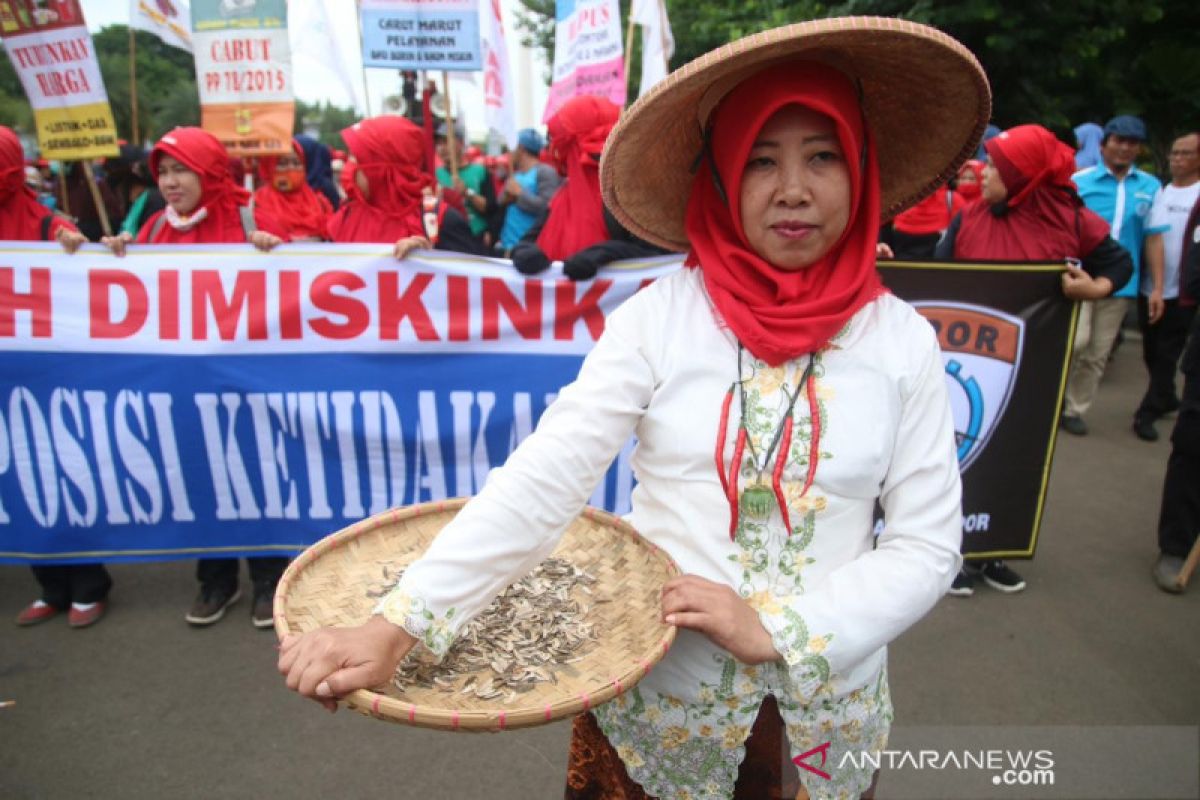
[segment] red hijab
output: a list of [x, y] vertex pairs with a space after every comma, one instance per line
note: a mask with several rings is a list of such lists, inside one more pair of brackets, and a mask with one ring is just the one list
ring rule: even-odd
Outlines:
[[[358, 165], [353, 168], [363, 172], [368, 180], [369, 195], [365, 197], [358, 191], [349, 191], [347, 199], [330, 220], [328, 226], [329, 239], [336, 242], [392, 243], [404, 237], [426, 235], [422, 220], [422, 200], [424, 190], [433, 186], [433, 179], [425, 168], [425, 146], [421, 129], [403, 117], [389, 115], [364, 120], [342, 131], [342, 136]], [[349, 162], [344, 171], [354, 176]]]
[[590, 95], [572, 97], [547, 123], [550, 140], [547, 153], [558, 172], [566, 176], [566, 181], [550, 202], [548, 219], [537, 239], [538, 246], [550, 260], [563, 260], [588, 247], [610, 238], [605, 221], [599, 181], [599, 158], [609, 134], [619, 118], [620, 109], [608, 99]]
[[[164, 135], [153, 148], [149, 157], [151, 173], [157, 181], [159, 164], [163, 156], [171, 156], [200, 177], [201, 197], [193, 215], [205, 208], [207, 216], [189, 230], [177, 230], [169, 224], [161, 224], [151, 243], [150, 237], [158, 219], [166, 210], [158, 212], [146, 220], [138, 234], [136, 241], [144, 243], [167, 244], [195, 244], [238, 243], [247, 241], [238, 207], [249, 205], [250, 194], [236, 183], [230, 169], [230, 159], [220, 142], [210, 133], [196, 127], [179, 127]], [[286, 232], [274, 217], [256, 208], [254, 215], [257, 228], [286, 239]]]
[[893, 223], [896, 230], [911, 235], [923, 235], [939, 233], [947, 229], [953, 217], [963, 206], [962, 200], [955, 194], [951, 194], [947, 187], [943, 186], [920, 202], [896, 216]]
[[[874, 146], [859, 106], [856, 91], [847, 77], [827, 64], [800, 61], [771, 67], [742, 82], [723, 99], [711, 118], [711, 154], [728, 198], [728, 205], [715, 188], [709, 160], [704, 158], [694, 179], [684, 222], [692, 247], [686, 264], [701, 269], [706, 287], [723, 320], [750, 352], [773, 366], [822, 349], [859, 309], [884, 291], [874, 264], [880, 212], [879, 176]], [[751, 249], [744, 234], [739, 206], [742, 175], [748, 154], [760, 130], [778, 110], [794, 103], [830, 117], [834, 121], [851, 183], [851, 206], [847, 227], [838, 243], [820, 260], [795, 272], [777, 269]]]
[[1037, 125], [1022, 125], [1004, 132], [985, 143], [985, 147], [1009, 194], [1005, 202], [994, 207], [980, 200], [965, 209], [954, 247], [954, 258], [1005, 261], [1055, 261], [1070, 257], [1081, 257], [1091, 252], [1109, 234], [1109, 225], [1083, 205], [1070, 178], [1075, 170], [1074, 151], [1046, 129]]
[[[964, 204], [968, 204], [978, 199], [981, 195], [982, 174], [985, 162], [973, 159], [965, 162], [959, 171], [960, 180], [957, 184], [955, 191], [962, 199]], [[975, 179], [974, 183], [965, 183], [961, 181], [961, 176], [968, 172], [972, 173]]]
[[46, 230], [46, 238], [52, 240], [58, 228], [65, 227], [75, 231], [75, 226], [52, 214], [51, 210], [38, 201], [36, 194], [24, 184], [24, 154], [19, 140], [13, 131], [0, 125], [0, 240], [21, 241], [37, 241], [43, 238], [42, 229], [43, 219], [50, 216], [51, 222]]
[[276, 186], [278, 158], [273, 156], [259, 157], [258, 171], [263, 184], [254, 193], [255, 205], [276, 218], [285, 227], [291, 239], [313, 237], [326, 239], [328, 219], [333, 212], [332, 206], [327, 198], [311, 189], [305, 178], [305, 158], [299, 143], [293, 140], [293, 149], [301, 164], [297, 180], [292, 175], [291, 186], [286, 192]]

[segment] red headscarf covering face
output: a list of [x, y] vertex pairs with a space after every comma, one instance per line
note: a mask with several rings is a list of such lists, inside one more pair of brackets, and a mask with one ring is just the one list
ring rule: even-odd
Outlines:
[[[162, 224], [152, 240], [156, 244], [179, 243], [239, 243], [247, 240], [238, 207], [249, 205], [250, 194], [236, 183], [230, 171], [229, 157], [217, 138], [200, 128], [180, 127], [163, 136], [151, 151], [149, 162], [152, 175], [157, 179], [161, 158], [169, 155], [200, 177], [201, 194], [197, 207], [190, 212], [189, 218], [204, 209], [208, 215], [191, 229], [178, 230], [169, 224]], [[256, 228], [284, 237], [286, 232], [270, 214], [255, 210]], [[159, 216], [163, 211], [149, 218], [139, 232], [137, 242], [147, 242]]]
[[620, 117], [620, 109], [608, 99], [588, 95], [574, 97], [563, 105], [547, 124], [550, 141], [547, 154], [559, 173], [566, 176], [566, 181], [550, 202], [548, 219], [537, 239], [538, 246], [550, 260], [562, 260], [588, 247], [608, 239], [609, 235], [605, 222], [599, 180], [599, 158], [610, 132]]
[[[278, 169], [279, 157], [268, 156], [259, 158], [258, 173], [264, 184], [254, 194], [256, 208], [260, 208], [273, 216], [286, 227], [289, 237], [294, 239], [314, 237], [324, 239], [327, 235], [328, 218], [334, 212], [328, 199], [311, 189], [305, 180], [305, 159], [299, 143], [293, 140], [293, 149], [300, 162], [300, 167], [283, 175]], [[280, 185], [287, 185], [287, 189], [281, 189]]]
[[0, 240], [25, 241], [42, 240], [43, 219], [50, 216], [51, 221], [46, 231], [47, 238], [52, 240], [58, 228], [63, 227], [75, 230], [74, 226], [59, 217], [53, 216], [51, 211], [37, 200], [36, 194], [24, 184], [24, 154], [18, 137], [8, 127], [0, 126]]
[[1092, 251], [1109, 233], [1109, 226], [1103, 219], [1083, 206], [1071, 178], [1075, 168], [1074, 151], [1046, 129], [1037, 125], [1022, 125], [1004, 132], [985, 143], [985, 147], [1008, 191], [1002, 213], [998, 214], [984, 201], [966, 207], [955, 243], [954, 254], [956, 258], [1009, 261], [1060, 260], [1069, 257], [1081, 257]]
[[[973, 202], [981, 197], [982, 181], [982, 173], [985, 164], [981, 161], [972, 159], [965, 162], [959, 172], [959, 179], [955, 191], [963, 200], [964, 204]], [[969, 173], [974, 176], [974, 182], [963, 181], [962, 176]]]
[[[880, 211], [879, 175], [873, 142], [865, 125], [855, 89], [847, 77], [828, 65], [811, 62], [792, 62], [767, 69], [742, 82], [723, 99], [711, 118], [711, 154], [729, 203], [717, 192], [710, 163], [704, 158], [693, 182], [684, 223], [692, 246], [686, 265], [701, 268], [705, 285], [722, 319], [750, 352], [773, 366], [823, 348], [857, 311], [883, 291], [874, 263]], [[793, 271], [779, 270], [752, 250], [744, 233], [739, 205], [741, 181], [747, 157], [760, 130], [779, 109], [792, 104], [801, 105], [833, 119], [849, 176], [851, 206], [847, 226], [840, 240], [817, 262]]]
[[[364, 120], [342, 131], [342, 136], [358, 164], [353, 169], [364, 173], [368, 184], [368, 194], [365, 198], [359, 192], [349, 192], [347, 201], [329, 221], [329, 237], [335, 242], [358, 242], [391, 243], [405, 237], [426, 235], [422, 221], [422, 203], [424, 190], [433, 185], [433, 179], [425, 169], [425, 148], [422, 130], [406, 118], [390, 115]], [[346, 172], [353, 172], [347, 163]]]

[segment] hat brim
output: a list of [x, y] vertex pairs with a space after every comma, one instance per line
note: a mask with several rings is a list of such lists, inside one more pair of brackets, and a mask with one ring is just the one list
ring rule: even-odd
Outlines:
[[861, 84], [863, 113], [875, 137], [880, 173], [882, 222], [917, 202], [957, 173], [958, 168], [975, 152], [990, 117], [991, 97], [987, 78], [978, 61], [961, 43], [934, 28], [898, 19], [874, 17], [844, 17], [798, 23], [745, 37], [709, 52], [670, 74], [629, 109], [610, 135], [601, 163], [601, 188], [606, 205], [628, 230], [645, 240], [678, 252], [689, 249], [684, 220], [692, 179], [691, 165], [700, 151], [707, 118], [720, 99], [758, 71], [777, 62], [801, 58], [829, 63]]

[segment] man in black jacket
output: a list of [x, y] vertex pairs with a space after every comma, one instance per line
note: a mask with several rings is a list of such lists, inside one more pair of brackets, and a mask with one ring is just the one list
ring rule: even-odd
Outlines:
[[[1154, 580], [1163, 591], [1178, 593], [1184, 591], [1179, 576], [1184, 561], [1195, 544], [1200, 527], [1200, 315], [1192, 323], [1187, 346], [1181, 361], [1181, 368], [1184, 374], [1184, 389], [1177, 420], [1172, 435], [1172, 449], [1164, 482], [1158, 531], [1160, 553], [1153, 569]], [[1200, 202], [1196, 203], [1190, 215], [1185, 233], [1185, 252], [1182, 263], [1184, 272], [1183, 287], [1190, 300], [1200, 299], [1200, 244], [1196, 241], [1200, 233]]]

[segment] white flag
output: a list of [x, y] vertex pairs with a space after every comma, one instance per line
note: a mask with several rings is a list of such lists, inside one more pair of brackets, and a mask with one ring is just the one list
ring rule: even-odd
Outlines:
[[[331, 0], [310, 0], [304, 3], [293, 2], [289, 4], [289, 40], [294, 64], [315, 67], [324, 73], [333, 75], [344, 90], [347, 99], [360, 114], [366, 109], [360, 90], [362, 81], [361, 58], [358, 52], [348, 53], [342, 42], [357, 42], [357, 35], [347, 30], [340, 36], [335, 21], [335, 15], [331, 13]], [[353, 16], [345, 13], [349, 4], [339, 3], [338, 7], [344, 12], [338, 20], [345, 26], [357, 26], [357, 11]]]
[[510, 148], [516, 147], [515, 100], [501, 11], [500, 0], [486, 0], [481, 4], [484, 72], [485, 125], [497, 131]]
[[674, 53], [674, 41], [666, 9], [663, 0], [633, 0], [631, 15], [632, 21], [642, 27], [642, 58], [639, 97], [644, 95], [657, 83], [666, 77], [668, 70], [668, 61]]
[[131, 27], [152, 33], [166, 44], [192, 52], [191, 31], [191, 15], [188, 0], [130, 0], [130, 23]]

